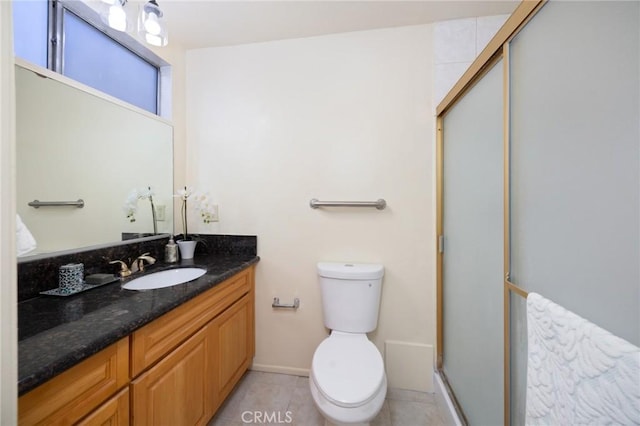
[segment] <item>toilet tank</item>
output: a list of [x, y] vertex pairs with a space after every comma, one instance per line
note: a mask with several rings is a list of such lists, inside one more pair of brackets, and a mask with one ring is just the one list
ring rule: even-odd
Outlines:
[[379, 311], [382, 279], [384, 274], [384, 266], [379, 264], [337, 263], [322, 262], [317, 264], [317, 269], [321, 291], [324, 321], [326, 327], [333, 330], [356, 333], [367, 333], [376, 329]]

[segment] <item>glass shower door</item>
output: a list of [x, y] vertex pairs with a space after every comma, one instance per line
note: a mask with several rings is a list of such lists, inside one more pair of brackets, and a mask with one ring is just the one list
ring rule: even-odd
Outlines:
[[462, 97], [443, 118], [443, 221], [444, 241], [443, 264], [443, 362], [442, 369], [469, 423], [473, 425], [498, 425], [503, 423], [504, 414], [503, 389], [503, 260], [504, 256], [503, 243], [503, 129], [504, 125], [503, 102], [503, 65], [500, 59], [479, 82]]

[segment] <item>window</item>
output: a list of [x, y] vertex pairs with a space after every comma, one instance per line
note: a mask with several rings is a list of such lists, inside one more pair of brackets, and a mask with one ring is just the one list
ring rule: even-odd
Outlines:
[[14, 45], [16, 55], [28, 61], [55, 71], [119, 99], [158, 115], [168, 116], [167, 111], [160, 111], [161, 83], [165, 82], [170, 73], [168, 64], [128, 34], [117, 32], [104, 25], [100, 19], [98, 13], [82, 2], [62, 0], [14, 0]]
[[16, 56], [20, 57], [39, 66], [47, 68], [48, 26], [48, 0], [22, 1], [14, 1], [12, 5], [13, 11], [14, 49]]

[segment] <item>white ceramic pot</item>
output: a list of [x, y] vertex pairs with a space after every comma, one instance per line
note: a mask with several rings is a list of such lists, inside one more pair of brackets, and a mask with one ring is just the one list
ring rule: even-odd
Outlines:
[[193, 259], [196, 246], [197, 242], [192, 240], [186, 241], [181, 240], [176, 242], [178, 243], [180, 254], [181, 259]]

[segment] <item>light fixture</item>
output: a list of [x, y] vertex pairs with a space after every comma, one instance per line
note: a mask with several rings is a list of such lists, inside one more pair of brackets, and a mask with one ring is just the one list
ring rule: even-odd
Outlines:
[[[163, 18], [163, 13], [160, 9], [156, 0], [151, 0], [144, 4], [140, 5], [137, 28], [138, 35], [147, 43], [156, 46], [162, 47], [168, 45], [168, 36], [165, 22]], [[102, 0], [103, 6], [100, 15], [103, 22], [111, 28], [115, 30], [125, 32], [130, 29], [127, 18], [127, 14], [124, 7], [128, 0]]]
[[163, 13], [160, 9], [156, 0], [150, 0], [145, 4], [140, 6], [140, 10], [138, 20], [138, 34], [148, 43], [155, 46], [166, 46], [168, 42], [168, 38], [166, 24], [163, 18]]
[[123, 7], [127, 0], [101, 0], [104, 4], [100, 16], [103, 22], [110, 27], [115, 30], [123, 32], [127, 30], [127, 18], [126, 13]]

